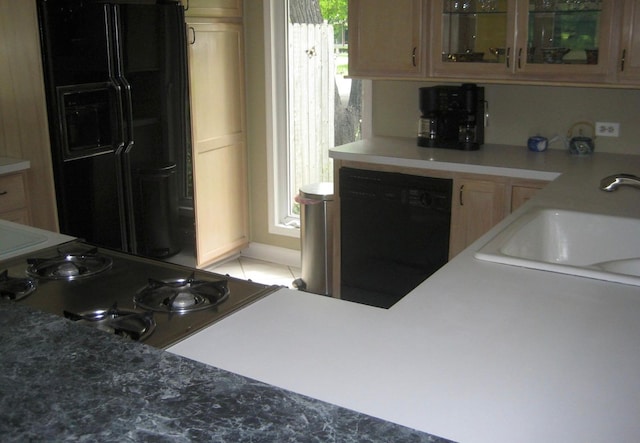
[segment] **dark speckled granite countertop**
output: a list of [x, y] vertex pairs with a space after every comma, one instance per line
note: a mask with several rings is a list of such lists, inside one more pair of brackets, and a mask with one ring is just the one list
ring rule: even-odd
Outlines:
[[167, 441], [176, 442], [199, 441], [232, 442], [446, 442], [439, 438], [284, 390], [137, 343], [128, 342], [100, 331], [75, 324], [64, 319], [9, 302], [0, 302], [0, 433], [2, 441], [97, 441], [104, 442]]

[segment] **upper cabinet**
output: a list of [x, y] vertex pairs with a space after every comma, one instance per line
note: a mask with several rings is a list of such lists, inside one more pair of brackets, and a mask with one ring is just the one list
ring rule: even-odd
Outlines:
[[434, 14], [440, 20], [434, 20], [433, 50], [442, 56], [433, 62], [434, 75], [525, 80], [576, 82], [605, 82], [612, 71], [611, 64], [612, 45], [616, 42], [613, 36], [613, 2], [578, 0], [442, 0], [433, 2]]
[[398, 77], [422, 78], [427, 74], [427, 55], [425, 41], [425, 30], [427, 22], [426, 11], [426, 2], [419, 0], [350, 0], [348, 5], [349, 27], [349, 74], [355, 76]]
[[242, 0], [180, 0], [185, 9], [185, 16], [190, 17], [242, 17]]
[[[381, 77], [390, 75], [381, 59], [387, 53], [380, 50], [384, 41], [391, 40], [398, 44], [398, 35], [405, 35], [406, 46], [410, 46], [407, 35], [410, 29], [419, 29], [423, 39], [414, 47], [416, 52], [429, 58], [419, 66], [423, 69], [414, 74], [425, 78], [530, 83], [597, 84], [640, 84], [640, 5], [634, 0], [435, 0], [429, 1], [413, 2], [402, 11], [392, 9], [386, 11], [379, 7], [369, 8], [369, 2], [356, 1], [354, 9], [349, 15], [351, 30], [356, 29], [357, 35], [351, 34], [351, 44], [361, 49], [364, 45], [362, 39], [373, 33], [370, 50], [376, 56], [375, 63], [365, 57], [356, 49], [350, 52], [350, 75]], [[429, 9], [412, 15], [413, 21], [419, 15], [423, 21], [421, 28], [408, 18], [400, 18], [408, 9]], [[403, 50], [394, 47], [390, 51], [389, 65], [395, 66], [396, 59]], [[378, 3], [397, 5], [395, 2], [379, 0]], [[359, 19], [366, 15], [366, 21]]]
[[623, 24], [619, 51], [618, 74], [621, 82], [640, 84], [640, 5], [639, 1], [627, 0], [624, 5]]
[[432, 69], [431, 73], [436, 76], [451, 77], [495, 78], [507, 78], [514, 73], [513, 52], [516, 42], [516, 28], [517, 6], [514, 0], [487, 1], [481, 0], [475, 1], [439, 0], [432, 2], [432, 30], [430, 44], [433, 49]]
[[616, 29], [613, 11], [615, 1], [587, 0], [527, 0], [518, 3], [518, 8], [526, 8], [519, 16], [518, 28], [526, 31], [518, 34], [514, 56], [516, 73], [532, 79], [589, 82], [602, 82], [615, 79], [615, 64], [613, 60], [617, 39], [614, 33]]

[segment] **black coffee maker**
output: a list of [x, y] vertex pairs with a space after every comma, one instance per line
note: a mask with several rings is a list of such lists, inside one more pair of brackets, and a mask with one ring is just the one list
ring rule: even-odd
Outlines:
[[470, 83], [459, 86], [437, 86], [420, 88], [420, 109], [422, 113], [419, 123], [417, 142], [418, 146], [466, 150], [477, 150], [484, 142], [484, 88]]

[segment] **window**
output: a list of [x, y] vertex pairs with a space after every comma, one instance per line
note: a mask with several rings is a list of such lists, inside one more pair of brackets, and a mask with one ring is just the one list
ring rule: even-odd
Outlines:
[[332, 18], [335, 26], [320, 16], [318, 0], [265, 0], [265, 57], [267, 73], [267, 133], [269, 156], [269, 232], [289, 236], [299, 236], [299, 206], [294, 200], [301, 185], [333, 180], [333, 165], [327, 154], [330, 148], [359, 139], [368, 126], [363, 117], [363, 85], [364, 81], [345, 79], [347, 64], [347, 48], [345, 42], [346, 10], [343, 19]]

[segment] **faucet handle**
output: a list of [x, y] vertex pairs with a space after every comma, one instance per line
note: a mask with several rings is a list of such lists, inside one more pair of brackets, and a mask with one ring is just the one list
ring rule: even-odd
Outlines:
[[620, 186], [625, 185], [640, 188], [640, 177], [630, 174], [622, 173], [611, 175], [602, 179], [600, 183], [600, 189], [604, 191], [610, 192], [616, 190]]

